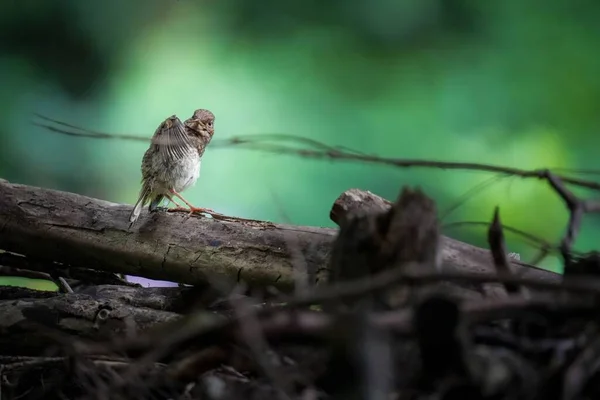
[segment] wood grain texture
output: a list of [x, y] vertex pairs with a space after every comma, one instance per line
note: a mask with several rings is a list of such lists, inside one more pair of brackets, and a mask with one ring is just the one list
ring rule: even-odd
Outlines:
[[[325, 275], [331, 246], [337, 233], [337, 229], [286, 225], [251, 221], [230, 222], [195, 216], [187, 217], [185, 213], [143, 212], [135, 225], [129, 230], [128, 216], [132, 209], [132, 205], [118, 204], [70, 193], [0, 181], [0, 249], [44, 261], [56, 261], [80, 267], [189, 284], [205, 283], [209, 277], [223, 277], [232, 282], [240, 278], [255, 286], [272, 285], [286, 291], [292, 287], [294, 278], [294, 265], [298, 265], [297, 259], [301, 257], [310, 277], [321, 280]], [[442, 236], [442, 264], [446, 271], [479, 272], [493, 272], [493, 264], [489, 250]], [[347, 213], [358, 210], [365, 213], [382, 212], [389, 208], [390, 202], [369, 192], [353, 189], [344, 193], [336, 200], [332, 213], [337, 221]], [[510, 260], [515, 274], [542, 280], [558, 281], [562, 277], [558, 274], [531, 267], [519, 261]]]
[[299, 256], [303, 257], [310, 273], [325, 265], [331, 243], [336, 233], [334, 229], [315, 228], [264, 223], [219, 221], [205, 217], [193, 216], [188, 218], [186, 213], [144, 212], [130, 231], [128, 218], [133, 206], [112, 203], [75, 194], [0, 181], [0, 249], [42, 260], [62, 262], [76, 266], [150, 278], [192, 284], [204, 283], [210, 277], [225, 277], [235, 280], [240, 278], [253, 285], [274, 285], [282, 289], [292, 286], [293, 257], [289, 248], [291, 244], [299, 248]]
[[182, 295], [192, 290], [188, 288], [137, 288], [107, 285], [97, 286], [82, 293], [62, 294], [55, 292], [42, 292], [16, 287], [0, 287], [0, 349], [1, 355], [40, 355], [61, 344], [61, 340], [69, 343], [69, 337], [97, 341], [109, 340], [123, 335], [143, 332], [156, 325], [177, 319], [182, 308]]

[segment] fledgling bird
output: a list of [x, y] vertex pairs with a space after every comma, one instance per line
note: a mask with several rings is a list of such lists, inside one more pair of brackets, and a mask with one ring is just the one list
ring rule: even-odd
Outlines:
[[142, 187], [137, 201], [129, 218], [131, 225], [136, 221], [142, 208], [149, 203], [149, 211], [155, 211], [160, 203], [166, 198], [176, 205], [175, 210], [186, 210], [175, 201], [174, 197], [181, 199], [189, 209], [190, 213], [199, 212], [214, 212], [209, 209], [194, 207], [179, 194], [196, 183], [200, 173], [201, 160], [206, 147], [210, 142], [214, 133], [214, 123], [215, 117], [211, 111], [204, 109], [199, 109], [194, 112], [193, 116], [182, 123], [178, 117], [174, 115], [168, 118], [159, 125], [152, 138], [152, 143], [143, 156], [141, 169], [142, 173]]

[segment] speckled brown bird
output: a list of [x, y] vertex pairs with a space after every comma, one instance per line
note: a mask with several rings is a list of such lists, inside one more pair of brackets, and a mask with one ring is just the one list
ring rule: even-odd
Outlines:
[[201, 159], [214, 134], [214, 114], [207, 109], [199, 109], [194, 112], [193, 116], [182, 123], [178, 117], [174, 115], [162, 122], [153, 135], [151, 145], [143, 156], [141, 169], [142, 173], [142, 187], [137, 201], [129, 219], [132, 224], [137, 220], [143, 207], [149, 203], [149, 211], [154, 211], [165, 198], [174, 203], [178, 209], [186, 209], [177, 203], [173, 197], [177, 197], [185, 203], [191, 213], [198, 212], [213, 212], [208, 209], [195, 207], [182, 197], [180, 193], [195, 184], [200, 174]]

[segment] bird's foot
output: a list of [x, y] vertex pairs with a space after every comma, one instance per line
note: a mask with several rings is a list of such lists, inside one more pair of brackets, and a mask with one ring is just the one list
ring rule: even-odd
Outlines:
[[190, 211], [189, 208], [177, 206], [177, 207], [170, 208], [169, 207], [168, 212], [188, 212]]
[[213, 214], [216, 212], [212, 210], [207, 208], [189, 207], [190, 208], [182, 207], [174, 207], [176, 208], [171, 208], [167, 211], [172, 212], [188, 212], [191, 217], [192, 214], [199, 213]]
[[189, 209], [190, 213], [190, 214], [199, 213], [205, 213], [210, 214], [215, 213], [215, 211], [211, 209], [206, 208], [202, 208], [192, 207]]

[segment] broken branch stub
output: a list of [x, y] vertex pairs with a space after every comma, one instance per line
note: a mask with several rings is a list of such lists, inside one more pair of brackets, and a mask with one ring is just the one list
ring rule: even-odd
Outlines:
[[[426, 268], [438, 269], [441, 261], [440, 254], [440, 232], [435, 203], [420, 190], [404, 188], [396, 202], [385, 211], [373, 210], [362, 210], [357, 207], [344, 207], [346, 214], [341, 218], [340, 231], [333, 246], [330, 264], [330, 284], [369, 277], [389, 269], [400, 268], [410, 264], [419, 264]], [[408, 293], [405, 288], [395, 288], [380, 297], [386, 305], [396, 307], [407, 300]], [[379, 206], [386, 203], [373, 197], [365, 197], [371, 199], [370, 203]], [[354, 199], [366, 198], [359, 193]]]
[[[442, 270], [451, 273], [491, 273], [495, 271], [490, 251], [446, 236], [441, 235], [441, 248]], [[335, 201], [330, 214], [331, 219], [339, 225], [352, 214], [358, 212], [364, 214], [380, 214], [386, 212], [392, 207], [392, 203], [370, 192], [357, 189], [350, 189], [341, 194]], [[545, 270], [514, 259], [510, 257], [509, 262], [511, 269], [516, 276], [534, 279], [544, 282], [559, 282], [563, 279], [560, 274]]]

